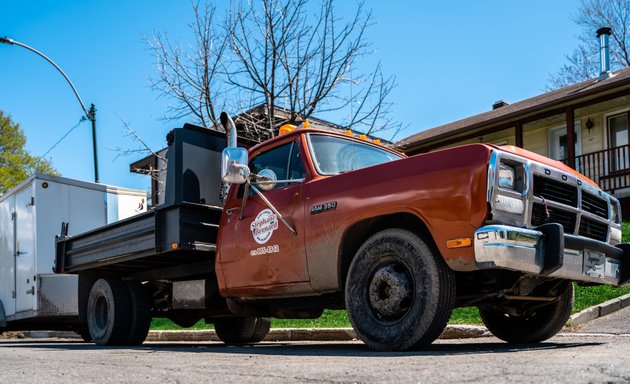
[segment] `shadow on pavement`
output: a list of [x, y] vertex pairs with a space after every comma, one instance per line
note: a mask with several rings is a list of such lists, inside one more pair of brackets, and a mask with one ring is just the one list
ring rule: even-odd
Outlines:
[[220, 353], [258, 355], [297, 356], [333, 356], [346, 357], [350, 356], [365, 357], [373, 356], [377, 357], [390, 356], [438, 356], [507, 353], [542, 350], [558, 350], [594, 346], [604, 344], [597, 342], [575, 343], [547, 342], [535, 344], [512, 345], [500, 342], [443, 343], [435, 344], [418, 351], [396, 352], [380, 352], [371, 350], [364, 344], [357, 342], [266, 342], [257, 344], [238, 346], [227, 346], [218, 342], [178, 343], [163, 343], [153, 342], [134, 347], [103, 347], [92, 344], [72, 341], [24, 339], [26, 340], [0, 340], [0, 347], [23, 348], [38, 348], [50, 350], [115, 350], [156, 352], [161, 351], [207, 353]]

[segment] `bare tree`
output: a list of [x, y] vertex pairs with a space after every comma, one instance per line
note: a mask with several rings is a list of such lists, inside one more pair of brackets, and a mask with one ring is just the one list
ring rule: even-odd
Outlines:
[[610, 43], [610, 64], [613, 71], [626, 67], [630, 65], [630, 56], [628, 50], [630, 46], [630, 0], [582, 0], [581, 6], [574, 17], [574, 21], [583, 29], [579, 38], [580, 42], [572, 54], [567, 56], [567, 63], [549, 78], [549, 88], [554, 89], [598, 76], [599, 64], [599, 42], [595, 34], [598, 28], [606, 26], [613, 28]]
[[224, 19], [217, 21], [213, 7], [194, 4], [195, 22], [190, 25], [196, 37], [194, 52], [186, 52], [181, 45], [171, 43], [165, 35], [156, 34], [150, 41], [150, 46], [155, 52], [158, 64], [158, 78], [153, 81], [154, 88], [175, 101], [168, 118], [192, 115], [197, 123], [207, 126], [216, 126], [215, 114], [221, 111], [216, 107], [227, 108], [240, 114], [238, 120], [245, 129], [248, 137], [257, 141], [273, 136], [281, 124], [288, 123], [297, 124], [312, 117], [326, 115], [341, 116], [340, 126], [372, 133], [387, 128], [398, 128], [399, 124], [391, 119], [391, 104], [386, 100], [395, 84], [394, 78], [383, 75], [380, 63], [368, 74], [357, 74], [358, 60], [371, 52], [371, 46], [364, 36], [372, 21], [372, 14], [360, 3], [352, 17], [347, 20], [337, 17], [334, 11], [334, 0], [321, 0], [319, 11], [314, 12], [308, 0], [251, 0], [230, 2]]
[[196, 2], [192, 7], [195, 15], [195, 21], [189, 25], [194, 37], [194, 45], [187, 49], [180, 43], [173, 43], [166, 34], [157, 33], [145, 40], [155, 54], [158, 75], [157, 79], [150, 78], [153, 89], [166, 96], [176, 100], [175, 104], [170, 105], [165, 118], [174, 119], [192, 115], [196, 123], [205, 126], [211, 126], [218, 125], [218, 120], [215, 114], [216, 101], [222, 102], [223, 96], [223, 83], [220, 79], [221, 59], [227, 45], [226, 36], [215, 29], [215, 9], [207, 4], [202, 7]]

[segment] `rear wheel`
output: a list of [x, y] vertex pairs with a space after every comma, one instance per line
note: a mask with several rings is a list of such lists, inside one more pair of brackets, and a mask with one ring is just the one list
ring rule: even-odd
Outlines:
[[256, 343], [262, 341], [269, 332], [271, 324], [271, 318], [267, 317], [228, 317], [216, 319], [214, 326], [216, 333], [220, 340], [227, 344], [239, 344]]
[[126, 285], [119, 279], [98, 279], [92, 287], [88, 300], [87, 311], [87, 319], [89, 331], [92, 339], [97, 345], [124, 345], [127, 340], [130, 324], [130, 303], [129, 296]]
[[139, 282], [131, 281], [126, 281], [125, 284], [129, 295], [130, 307], [130, 324], [128, 336], [125, 344], [130, 345], [139, 345], [143, 343], [148, 334], [152, 318], [151, 315], [151, 297], [149, 292], [144, 285]]
[[519, 309], [512, 308], [508, 310], [480, 308], [480, 314], [484, 323], [493, 335], [509, 343], [537, 343], [550, 338], [561, 330], [571, 315], [574, 300], [573, 291], [573, 285], [569, 282], [564, 282], [558, 293], [558, 299], [552, 303], [536, 302], [524, 302]]
[[453, 271], [445, 264], [440, 255], [415, 234], [403, 229], [389, 229], [380, 232], [369, 238], [358, 251], [350, 267], [345, 289], [346, 303], [350, 321], [360, 339], [373, 349], [385, 351], [399, 351], [426, 346], [435, 340], [444, 329], [451, 314], [455, 297], [455, 279]]
[[85, 342], [91, 342], [93, 341], [88, 328], [80, 328], [74, 331], [81, 337], [81, 339]]

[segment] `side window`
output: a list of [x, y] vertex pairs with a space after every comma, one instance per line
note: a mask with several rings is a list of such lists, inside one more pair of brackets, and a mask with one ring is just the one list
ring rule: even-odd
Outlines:
[[[278, 180], [291, 180], [304, 178], [305, 173], [298, 145], [294, 142], [272, 149], [257, 156], [250, 162], [249, 167], [252, 173], [258, 173], [265, 169], [271, 170], [275, 173]], [[287, 183], [279, 183], [274, 188], [279, 188], [287, 185]]]
[[299, 147], [296, 142], [292, 142], [292, 148], [290, 160], [289, 171], [289, 175], [288, 179], [292, 180], [305, 178], [305, 172], [303, 163], [300, 152]]

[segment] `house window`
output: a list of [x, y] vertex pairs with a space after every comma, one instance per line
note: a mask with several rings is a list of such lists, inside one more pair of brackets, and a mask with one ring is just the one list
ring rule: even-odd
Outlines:
[[628, 160], [628, 112], [607, 117], [607, 122], [609, 134], [611, 155], [610, 170], [614, 172], [625, 169], [629, 167]]
[[[553, 128], [549, 130], [549, 157], [550, 157], [556, 160], [562, 161], [566, 160], [568, 156], [567, 145], [567, 134], [566, 125], [561, 127]], [[579, 121], [574, 121], [575, 136], [575, 155], [578, 156], [581, 154], [581, 127]]]
[[629, 114], [625, 113], [620, 114], [608, 117], [608, 124], [610, 135], [611, 148], [623, 146], [628, 144], [628, 115]]

